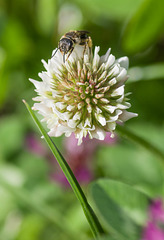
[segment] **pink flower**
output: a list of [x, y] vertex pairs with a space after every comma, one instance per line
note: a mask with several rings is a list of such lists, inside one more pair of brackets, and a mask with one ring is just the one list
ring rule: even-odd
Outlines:
[[[116, 137], [111, 139], [110, 135], [112, 134], [108, 133], [107, 134], [104, 140], [105, 141], [101, 141], [96, 139], [89, 139], [89, 137], [84, 138], [82, 144], [79, 146], [77, 145], [78, 141], [73, 133], [69, 138], [65, 138], [64, 143], [65, 152], [64, 156], [78, 181], [82, 184], [86, 184], [90, 182], [94, 177], [92, 161], [93, 159], [94, 153], [99, 145], [108, 144], [112, 144], [116, 142]], [[51, 175], [52, 178], [63, 185], [68, 186], [68, 183], [64, 175], [60, 169], [59, 168], [56, 172]]]
[[143, 232], [143, 236], [142, 240], [164, 240], [164, 230], [162, 228], [162, 224], [164, 227], [164, 211], [163, 204], [161, 199], [156, 199], [152, 204], [149, 209], [149, 213], [150, 219], [145, 228]]
[[47, 153], [47, 149], [46, 147], [35, 134], [29, 133], [26, 138], [25, 141], [25, 145], [26, 147], [29, 151], [38, 155], [45, 156]]
[[[88, 135], [86, 138], [85, 138], [80, 146], [76, 144], [78, 144], [78, 139], [76, 139], [74, 134], [72, 134], [69, 138], [65, 138], [63, 142], [64, 154], [63, 154], [65, 158], [72, 170], [75, 176], [81, 185], [82, 184], [86, 184], [90, 182], [94, 177], [94, 171], [92, 163], [93, 157], [95, 152], [98, 147], [98, 146], [106, 144], [106, 145], [110, 145], [115, 143], [117, 139], [116, 137], [112, 138], [110, 137], [111, 133], [107, 133], [105, 138], [103, 141], [95, 139], [89, 139]], [[69, 185], [62, 171], [58, 165], [56, 160], [52, 154], [47, 147], [43, 144], [39, 138], [38, 138], [33, 134], [29, 134], [26, 139], [26, 146], [28, 150], [45, 158], [49, 163], [51, 167], [51, 171], [50, 176], [51, 180], [56, 181], [62, 185], [63, 186], [68, 187]]]
[[155, 221], [160, 221], [164, 223], [164, 207], [161, 199], [156, 199], [150, 207], [150, 214], [151, 218]]
[[155, 223], [151, 222], [149, 222], [146, 227], [144, 231], [142, 240], [164, 240], [164, 232], [158, 227], [157, 227]]

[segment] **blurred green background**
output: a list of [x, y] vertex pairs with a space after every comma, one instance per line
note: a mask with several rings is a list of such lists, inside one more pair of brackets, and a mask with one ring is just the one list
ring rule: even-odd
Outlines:
[[[64, 188], [49, 176], [52, 170], [49, 158], [50, 154], [46, 153], [46, 157], [30, 150], [26, 143], [30, 133], [35, 137], [44, 150], [46, 147], [22, 102], [24, 98], [32, 106], [32, 99], [35, 95], [33, 86], [27, 78], [39, 79], [38, 75], [43, 69], [41, 59], [47, 60], [51, 57], [52, 51], [57, 45], [60, 38], [67, 30], [90, 30], [94, 46], [101, 46], [100, 55], [104, 55], [108, 48], [112, 47], [112, 52], [117, 58], [127, 55], [130, 61], [129, 78], [126, 87], [126, 92], [132, 92], [131, 99], [131, 111], [138, 113], [138, 117], [126, 123], [132, 131], [148, 140], [164, 152], [164, 25], [164, 0], [73, 0], [69, 1], [59, 0], [0, 0], [0, 240], [51, 240], [56, 239], [60, 240], [73, 239], [93, 239], [88, 224], [76, 199], [70, 188]], [[124, 182], [137, 187], [147, 193], [151, 198], [164, 197], [164, 164], [160, 162], [157, 156], [153, 155], [143, 148], [133, 143], [118, 137], [117, 142], [113, 145], [99, 147], [95, 153], [91, 168], [95, 179], [106, 177]], [[63, 138], [53, 139], [63, 152]], [[144, 224], [145, 211], [138, 217], [140, 225]], [[88, 195], [88, 184], [84, 184], [84, 190]]]

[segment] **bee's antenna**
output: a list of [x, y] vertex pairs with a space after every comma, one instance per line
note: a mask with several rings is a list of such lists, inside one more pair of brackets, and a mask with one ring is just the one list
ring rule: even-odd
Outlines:
[[54, 53], [51, 57], [52, 58], [53, 58], [55, 54], [56, 54], [59, 49], [60, 48], [57, 48]]

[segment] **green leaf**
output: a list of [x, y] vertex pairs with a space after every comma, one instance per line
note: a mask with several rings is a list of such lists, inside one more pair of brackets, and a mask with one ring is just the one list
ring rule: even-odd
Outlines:
[[164, 62], [160, 62], [162, 63], [158, 63], [142, 67], [138, 66], [139, 67], [134, 67], [130, 68], [128, 72], [130, 77], [129, 76], [129, 80], [126, 82], [129, 83], [130, 83], [143, 80], [155, 80], [159, 79], [164, 80]]
[[151, 45], [160, 36], [162, 29], [163, 31], [164, 17], [163, 11], [164, 7], [164, 1], [162, 0], [145, 0], [141, 6], [133, 16], [130, 20], [124, 32], [123, 41], [123, 46], [125, 50], [131, 53], [136, 53], [143, 50]]
[[118, 20], [122, 20], [137, 9], [143, 0], [138, 0], [134, 1], [128, 0], [121, 1], [123, 0], [114, 0], [116, 1], [110, 0], [100, 0], [102, 1], [96, 0], [89, 0], [91, 1], [86, 0], [80, 1], [82, 0], [75, 0], [75, 3], [79, 4], [80, 8], [87, 12], [86, 17], [91, 18], [92, 21], [94, 16], [94, 21], [96, 17], [96, 16], [100, 16], [102, 19], [102, 16], [111, 19]]
[[[3, 117], [1, 118], [0, 123], [0, 136], [1, 142], [0, 147], [0, 151], [2, 154], [2, 156], [6, 157], [10, 156], [21, 149], [24, 141], [24, 137], [25, 127], [22, 123], [21, 119], [17, 116], [15, 115], [9, 115], [11, 116]], [[10, 152], [9, 150], [10, 148]]]
[[164, 163], [164, 155], [163, 151], [162, 151], [148, 140], [145, 139], [136, 134], [127, 128], [125, 127], [120, 126], [122, 125], [117, 125], [117, 131], [123, 136], [139, 144], [157, 156], [163, 161], [160, 162]]
[[[109, 177], [113, 179], [117, 179], [123, 182], [129, 183], [130, 185], [134, 185], [143, 191], [151, 197], [161, 196], [163, 192], [163, 186], [164, 178], [163, 169], [160, 163], [155, 159], [153, 155], [147, 152], [142, 148], [136, 147], [132, 144], [127, 141], [126, 143], [120, 144], [113, 146], [107, 147], [107, 146], [100, 149], [97, 156], [98, 161], [96, 162], [100, 171], [107, 177]], [[138, 215], [140, 222], [144, 219]]]
[[105, 236], [101, 236], [101, 237], [97, 239], [100, 240], [120, 240], [122, 239], [115, 236], [107, 235], [103, 235]]
[[40, 216], [32, 214], [29, 214], [24, 220], [21, 225], [21, 228], [17, 238], [17, 240], [39, 240], [41, 237], [45, 222], [44, 224], [44, 222], [43, 218], [40, 217]]
[[[129, 186], [120, 182], [115, 181], [106, 179], [101, 179], [91, 185], [91, 194], [94, 202], [108, 232], [112, 234], [122, 240], [127, 239], [139, 239], [139, 234], [140, 230], [138, 226], [134, 222], [131, 216], [137, 212], [142, 212], [146, 210], [147, 203], [147, 199], [145, 195]], [[134, 215], [133, 218], [134, 220]]]

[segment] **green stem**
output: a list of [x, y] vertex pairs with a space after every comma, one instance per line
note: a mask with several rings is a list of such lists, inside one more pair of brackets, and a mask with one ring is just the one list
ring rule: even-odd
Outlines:
[[139, 136], [132, 132], [130, 130], [123, 126], [123, 127], [119, 125], [118, 124], [116, 129], [118, 133], [127, 138], [139, 144], [144, 147], [151, 152], [159, 157], [160, 157], [161, 160], [164, 161], [164, 153], [158, 149], [158, 148], [148, 141]]
[[38, 127], [44, 138], [59, 164], [65, 175], [73, 190], [83, 209], [85, 215], [89, 223], [93, 234], [96, 239], [102, 232], [103, 234], [103, 230], [94, 212], [88, 202], [83, 191], [80, 186], [73, 173], [68, 164], [59, 151], [56, 146], [46, 132], [28, 104], [23, 100], [23, 101], [25, 104], [33, 119]]

